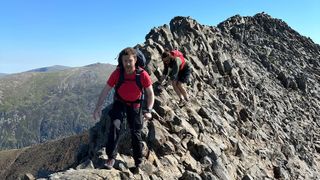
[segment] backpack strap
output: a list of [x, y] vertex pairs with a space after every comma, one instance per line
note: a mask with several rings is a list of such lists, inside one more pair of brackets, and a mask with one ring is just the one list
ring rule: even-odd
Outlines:
[[141, 81], [141, 75], [143, 71], [143, 69], [138, 67], [137, 69], [136, 67], [136, 83], [139, 88], [142, 93], [143, 91], [143, 87]]
[[178, 57], [180, 58], [182, 62], [179, 68], [180, 72], [184, 67], [186, 62], [185, 61], [184, 57]]
[[117, 92], [119, 88], [122, 84], [124, 81], [124, 68], [123, 67], [119, 67], [119, 72], [120, 70], [119, 77], [117, 84], [115, 86], [115, 91], [117, 94]]

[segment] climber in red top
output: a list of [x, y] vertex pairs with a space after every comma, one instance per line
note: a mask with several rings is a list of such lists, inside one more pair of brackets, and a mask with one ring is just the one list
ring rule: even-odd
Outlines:
[[149, 119], [152, 117], [151, 113], [154, 102], [154, 94], [150, 77], [146, 71], [136, 65], [137, 59], [137, 53], [135, 49], [131, 48], [126, 48], [119, 53], [119, 64], [116, 70], [112, 73], [100, 95], [95, 109], [93, 115], [95, 120], [101, 116], [101, 111], [103, 103], [108, 93], [112, 87], [115, 87], [115, 99], [112, 108], [109, 112], [109, 115], [112, 121], [109, 132], [108, 141], [106, 148], [106, 152], [108, 156], [108, 159], [105, 165], [109, 170], [113, 167], [117, 153], [117, 147], [119, 140], [120, 127], [122, 123], [125, 113], [130, 130], [132, 139], [133, 157], [135, 161], [135, 167], [133, 171], [139, 171], [139, 167], [142, 161], [142, 150], [143, 146], [142, 142], [141, 131], [143, 126], [142, 109], [141, 103], [144, 90], [147, 96], [147, 109], [143, 111], [145, 119]]
[[188, 83], [190, 78], [191, 70], [190, 65], [183, 56], [183, 55], [180, 51], [176, 50], [174, 50], [170, 51], [169, 49], [165, 49], [165, 50], [162, 54], [162, 60], [164, 65], [163, 76], [159, 79], [160, 83], [161, 83], [169, 76], [170, 80], [172, 81], [172, 85], [180, 100], [179, 102], [179, 106], [181, 106], [185, 104], [189, 99], [187, 92], [183, 84], [184, 83]]

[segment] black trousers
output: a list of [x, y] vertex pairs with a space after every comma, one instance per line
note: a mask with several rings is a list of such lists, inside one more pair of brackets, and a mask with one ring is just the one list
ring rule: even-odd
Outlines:
[[111, 120], [108, 139], [106, 147], [106, 152], [108, 156], [108, 158], [114, 158], [115, 160], [118, 151], [117, 146], [118, 148], [121, 127], [123, 124], [124, 119], [125, 115], [129, 126], [132, 140], [133, 156], [135, 163], [136, 166], [140, 164], [142, 161], [142, 140], [141, 131], [143, 126], [141, 109], [137, 108], [133, 108], [133, 107], [122, 102], [117, 100], [115, 100], [112, 108], [109, 112], [109, 117], [110, 115]]
[[191, 73], [191, 69], [189, 65], [187, 64], [186, 63], [184, 67], [180, 72], [179, 70], [178, 77], [178, 81], [182, 83], [188, 83], [188, 82], [190, 78]]

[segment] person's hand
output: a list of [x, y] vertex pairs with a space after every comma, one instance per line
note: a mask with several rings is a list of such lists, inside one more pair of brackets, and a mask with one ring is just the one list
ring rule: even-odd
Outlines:
[[151, 119], [152, 118], [152, 114], [149, 112], [145, 112], [144, 115], [144, 119], [147, 120]]
[[162, 84], [165, 79], [165, 76], [161, 76], [159, 80], [159, 83]]
[[93, 116], [94, 120], [99, 119], [101, 116], [101, 112], [102, 114], [101, 109], [101, 107], [96, 107], [93, 113]]
[[163, 85], [159, 84], [160, 85], [156, 86], [156, 90], [161, 93], [162, 92], [164, 88]]

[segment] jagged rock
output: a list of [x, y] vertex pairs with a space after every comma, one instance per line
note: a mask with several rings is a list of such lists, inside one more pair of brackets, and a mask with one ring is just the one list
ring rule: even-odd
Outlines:
[[201, 176], [194, 172], [190, 171], [188, 171], [188, 170], [184, 172], [182, 176], [182, 177], [179, 178], [179, 180], [202, 180]]
[[186, 170], [190, 171], [195, 172], [198, 174], [202, 173], [201, 172], [201, 170], [200, 163], [194, 159], [195, 158], [191, 156], [189, 152], [189, 150], [181, 159], [181, 161]]
[[235, 155], [241, 157], [245, 156], [246, 153], [244, 151], [244, 147], [240, 144], [242, 143], [237, 143], [237, 146]]
[[223, 65], [225, 73], [228, 73], [226, 74], [231, 75], [231, 72], [233, 68], [233, 64], [231, 60], [229, 59], [230, 60], [225, 60], [223, 63]]
[[22, 179], [23, 180], [35, 180], [35, 178], [32, 174], [28, 173], [27, 174], [26, 173]]
[[307, 88], [307, 80], [306, 76], [302, 75], [304, 74], [299, 74], [301, 75], [295, 77], [296, 82], [298, 87], [301, 91], [306, 92]]
[[157, 121], [151, 121], [149, 129], [150, 129], [148, 137], [149, 141], [150, 147], [157, 152], [158, 152], [162, 155], [166, 154], [166, 153], [163, 148], [168, 139], [167, 136], [167, 134], [169, 134], [166, 130], [162, 128], [161, 124]]
[[223, 164], [222, 165], [221, 159], [217, 159], [212, 166], [212, 169], [215, 174], [219, 179], [224, 180], [231, 179], [231, 178], [227, 170]]
[[283, 178], [281, 167], [275, 166], [273, 167], [274, 177], [277, 179]]
[[129, 177], [127, 176], [131, 174], [129, 174], [123, 173], [116, 170], [112, 170], [110, 171], [106, 170], [94, 169], [90, 170], [86, 169], [75, 170], [73, 169], [69, 169], [68, 171], [51, 174], [48, 179], [49, 180], [71, 179], [126, 179], [122, 177], [127, 177], [128, 180], [130, 176], [132, 179], [133, 177], [132, 173]]
[[204, 172], [201, 174], [201, 178], [204, 180], [218, 180], [218, 178], [210, 172]]
[[198, 112], [198, 113], [202, 118], [211, 119], [210, 116], [210, 112], [206, 109], [203, 107], [201, 107]]
[[239, 113], [240, 117], [240, 120], [245, 121], [247, 121], [250, 117], [247, 110], [245, 109], [241, 109]]
[[242, 179], [243, 180], [253, 180], [253, 179], [250, 175], [246, 174]]
[[94, 166], [92, 161], [88, 159], [88, 160], [84, 162], [76, 167], [77, 171], [79, 169], [94, 169]]
[[[202, 159], [204, 157], [209, 155], [213, 151], [203, 142], [198, 141], [200, 140], [193, 138], [195, 139], [190, 140], [188, 144], [188, 148], [191, 152], [192, 156], [198, 160]], [[214, 160], [218, 158], [217, 157], [215, 153], [213, 153], [213, 156]]]

